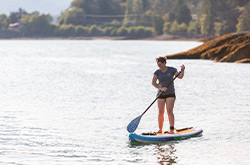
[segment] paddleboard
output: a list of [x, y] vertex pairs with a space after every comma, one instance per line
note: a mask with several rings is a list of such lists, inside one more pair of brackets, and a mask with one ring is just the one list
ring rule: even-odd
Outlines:
[[174, 134], [171, 134], [167, 131], [163, 133], [154, 133], [148, 132], [150, 133], [144, 133], [140, 134], [132, 133], [129, 135], [129, 138], [130, 142], [149, 143], [155, 143], [171, 141], [176, 140], [181, 140], [193, 137], [199, 136], [202, 134], [203, 130], [201, 129], [195, 129], [192, 127], [188, 127], [190, 128], [177, 129]]

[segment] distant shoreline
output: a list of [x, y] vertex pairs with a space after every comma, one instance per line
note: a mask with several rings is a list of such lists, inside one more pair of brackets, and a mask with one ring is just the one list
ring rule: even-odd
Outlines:
[[203, 42], [207, 40], [207, 38], [203, 37], [186, 37], [176, 36], [166, 35], [162, 35], [162, 36], [144, 37], [114, 37], [106, 36], [88, 37], [27, 37], [9, 38], [0, 38], [0, 40], [141, 40], [158, 41], [194, 41]]

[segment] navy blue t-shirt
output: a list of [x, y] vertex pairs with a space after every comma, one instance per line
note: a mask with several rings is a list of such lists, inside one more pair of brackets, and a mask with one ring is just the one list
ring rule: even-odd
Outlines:
[[[166, 72], [163, 72], [159, 69], [154, 72], [154, 75], [156, 75], [160, 85], [163, 87], [167, 87], [167, 86], [173, 79], [174, 74], [177, 72], [177, 69], [173, 67], [168, 67]], [[175, 93], [174, 82], [168, 87], [167, 91], [162, 94], [163, 95], [169, 94], [173, 94]], [[159, 89], [157, 95], [160, 94], [161, 91]]]

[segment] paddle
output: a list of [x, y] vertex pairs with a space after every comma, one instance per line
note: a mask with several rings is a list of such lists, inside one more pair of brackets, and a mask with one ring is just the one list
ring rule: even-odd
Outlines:
[[[149, 106], [142, 114], [134, 119], [129, 123], [127, 127], [127, 131], [130, 133], [134, 132], [137, 128], [139, 124], [142, 117], [154, 103], [164, 91], [161, 91], [161, 92]], [[182, 71], [182, 69], [173, 79], [167, 86], [167, 88], [172, 84], [175, 79], [179, 76]]]

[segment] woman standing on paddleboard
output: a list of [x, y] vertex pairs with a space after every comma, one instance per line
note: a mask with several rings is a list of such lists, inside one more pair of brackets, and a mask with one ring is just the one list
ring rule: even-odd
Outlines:
[[[159, 69], [155, 71], [153, 76], [152, 83], [153, 86], [158, 89], [157, 97], [162, 91], [164, 91], [159, 97], [157, 101], [159, 111], [158, 118], [158, 123], [159, 129], [158, 133], [162, 133], [164, 119], [165, 105], [167, 110], [170, 127], [170, 133], [174, 133], [174, 123], [175, 121], [173, 111], [175, 101], [176, 97], [175, 94], [174, 81], [167, 89], [167, 85], [172, 81], [174, 75], [176, 76], [178, 73], [177, 69], [173, 67], [167, 66], [166, 65], [166, 57], [158, 57], [160, 58], [156, 58], [157, 66], [158, 64]], [[185, 65], [180, 65], [182, 71], [180, 75], [179, 73], [178, 79], [182, 79], [184, 75]], [[158, 79], [158, 84], [157, 82]]]

